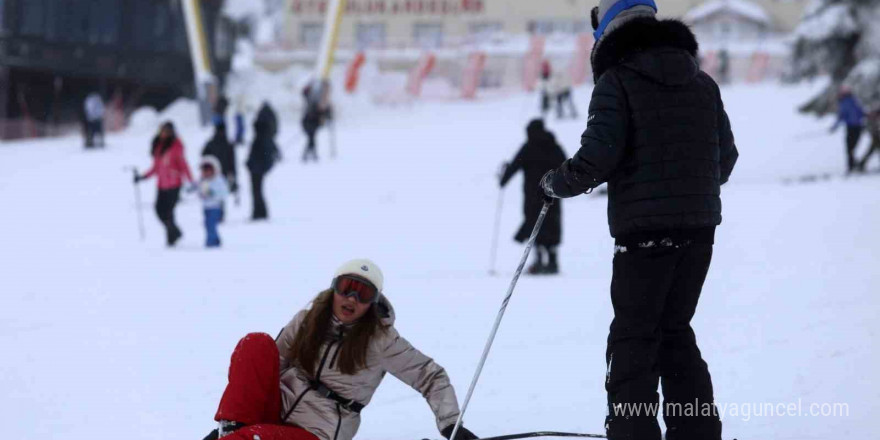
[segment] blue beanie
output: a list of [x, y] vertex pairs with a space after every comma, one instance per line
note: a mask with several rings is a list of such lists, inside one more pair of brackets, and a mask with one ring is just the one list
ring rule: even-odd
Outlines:
[[598, 9], [597, 19], [598, 23], [594, 30], [593, 36], [596, 41], [600, 39], [606, 31], [610, 31], [633, 18], [641, 16], [654, 16], [658, 9], [654, 0], [601, 0]]

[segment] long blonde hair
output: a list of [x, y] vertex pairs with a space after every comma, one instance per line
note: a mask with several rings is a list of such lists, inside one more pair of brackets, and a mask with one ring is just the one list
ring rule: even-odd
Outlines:
[[[295, 360], [298, 366], [312, 378], [316, 377], [321, 348], [332, 337], [330, 333], [333, 316], [333, 289], [328, 289], [318, 294], [313, 301], [312, 305], [296, 335], [290, 349], [289, 358]], [[379, 304], [372, 304], [366, 314], [348, 328], [344, 333], [337, 361], [338, 368], [343, 374], [352, 375], [366, 366], [368, 348], [372, 337], [379, 332], [383, 332], [388, 328], [381, 323]]]

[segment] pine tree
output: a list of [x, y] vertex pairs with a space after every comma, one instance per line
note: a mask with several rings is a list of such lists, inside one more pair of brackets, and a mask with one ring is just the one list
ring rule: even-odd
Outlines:
[[832, 80], [826, 89], [801, 107], [799, 111], [822, 115], [835, 109], [837, 92], [842, 85], [848, 86], [867, 110], [880, 109], [880, 24], [880, 0], [817, 0], [810, 7], [795, 32], [795, 40], [791, 65], [787, 77], [790, 81], [798, 81], [828, 74]]

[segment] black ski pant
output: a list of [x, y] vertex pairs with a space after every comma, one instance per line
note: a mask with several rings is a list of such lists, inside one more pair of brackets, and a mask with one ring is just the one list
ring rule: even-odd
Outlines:
[[871, 143], [870, 147], [868, 151], [862, 159], [859, 164], [859, 171], [865, 171], [868, 160], [876, 153], [880, 157], [880, 133], [876, 134], [872, 133], [871, 138]]
[[[721, 423], [715, 407], [710, 374], [697, 346], [694, 332], [690, 325], [710, 263], [712, 252], [712, 244], [680, 243], [664, 246], [657, 242], [654, 247], [627, 246], [625, 251], [619, 246], [614, 255], [611, 293], [614, 315], [608, 339], [606, 385], [609, 408], [605, 424], [609, 440], [661, 440], [661, 431], [657, 420], [658, 402], [658, 381], [662, 386], [664, 401], [663, 413], [667, 428], [666, 440], [721, 440]], [[687, 412], [688, 405], [697, 412]]]
[[302, 157], [302, 161], [306, 162], [311, 159], [317, 162], [318, 158], [316, 146], [316, 137], [317, 129], [306, 129], [305, 132], [307, 136], [307, 144]]
[[855, 151], [861, 136], [863, 129], [861, 126], [852, 126], [848, 125], [846, 133], [847, 166], [847, 172], [856, 171], [859, 164], [855, 158]]
[[268, 219], [268, 212], [263, 193], [263, 185], [265, 174], [263, 173], [257, 173], [251, 172], [251, 181], [253, 204], [252, 220]]
[[556, 95], [557, 104], [557, 117], [562, 120], [565, 116], [565, 107], [567, 106], [570, 114], [572, 118], [578, 118], [578, 113], [573, 101], [572, 96], [571, 90], [566, 90]]
[[166, 231], [167, 244], [171, 245], [182, 235], [180, 230], [175, 223], [174, 210], [179, 200], [180, 192], [180, 187], [168, 189], [159, 189], [155, 206], [156, 213], [159, 219], [165, 227]]

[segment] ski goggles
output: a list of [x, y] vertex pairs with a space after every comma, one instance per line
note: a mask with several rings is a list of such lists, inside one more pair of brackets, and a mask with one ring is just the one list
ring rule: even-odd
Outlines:
[[362, 304], [369, 304], [378, 302], [380, 294], [377, 288], [370, 282], [363, 278], [352, 275], [340, 275], [333, 280], [332, 289], [335, 294], [348, 298], [352, 297]]

